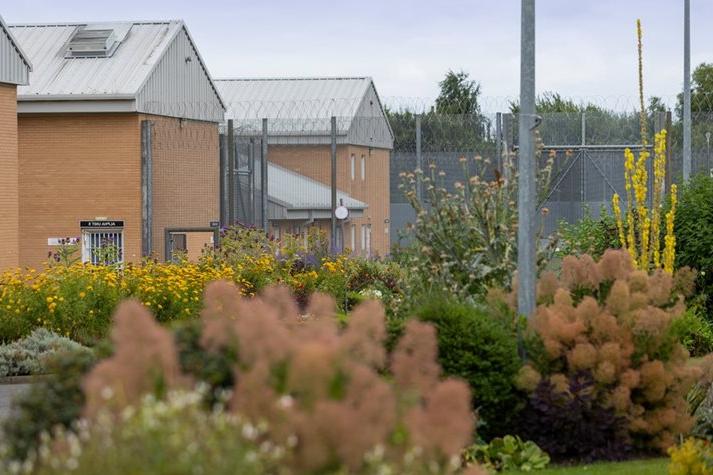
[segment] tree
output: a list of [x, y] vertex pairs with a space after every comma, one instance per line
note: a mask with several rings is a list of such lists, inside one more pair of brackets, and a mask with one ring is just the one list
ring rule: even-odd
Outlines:
[[[692, 114], [713, 112], [713, 63], [700, 63], [694, 70], [691, 77], [691, 108]], [[683, 95], [681, 92], [678, 96], [676, 108], [677, 117], [682, 120], [683, 104]]]
[[457, 115], [480, 115], [481, 111], [478, 101], [479, 96], [481, 92], [480, 84], [473, 80], [470, 80], [468, 73], [462, 71], [456, 72], [449, 70], [443, 80], [439, 82], [440, 92], [435, 104], [435, 110], [438, 114]]

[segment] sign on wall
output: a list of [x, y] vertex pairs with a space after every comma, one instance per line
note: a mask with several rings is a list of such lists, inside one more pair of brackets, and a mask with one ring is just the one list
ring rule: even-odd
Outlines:
[[124, 220], [88, 220], [86, 221], [80, 221], [80, 228], [124, 228]]

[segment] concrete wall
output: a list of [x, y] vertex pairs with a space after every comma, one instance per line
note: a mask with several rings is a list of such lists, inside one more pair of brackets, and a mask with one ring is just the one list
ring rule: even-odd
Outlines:
[[19, 231], [18, 174], [18, 147], [16, 101], [16, 85], [0, 84], [0, 272], [19, 265]]
[[[371, 225], [371, 255], [383, 256], [389, 253], [390, 246], [389, 225], [387, 221], [389, 217], [390, 192], [389, 185], [389, 150], [356, 146], [337, 146], [337, 187], [354, 198], [368, 204], [363, 217], [351, 219], [345, 227], [345, 245], [351, 248], [351, 243], [349, 225], [356, 224], [356, 252], [361, 254], [362, 242], [361, 225]], [[267, 158], [272, 162], [328, 185], [331, 181], [331, 157], [330, 146], [315, 145], [295, 146], [270, 145]], [[355, 171], [353, 180], [351, 173], [351, 155], [355, 158]], [[365, 174], [363, 180], [361, 173], [361, 161], [363, 156], [365, 161]]]
[[37, 267], [45, 264], [50, 248], [47, 243], [49, 237], [76, 237], [80, 235], [79, 221], [93, 219], [100, 216], [124, 221], [124, 257], [126, 261], [139, 261], [141, 256], [140, 123], [138, 114], [60, 114], [54, 115], [24, 115], [19, 117], [19, 127], [20, 265]]
[[[219, 152], [218, 125], [213, 123], [175, 119], [166, 117], [141, 115], [141, 119], [151, 120], [153, 124], [152, 152], [153, 176], [153, 237], [152, 248], [154, 256], [163, 259], [165, 254], [165, 229], [180, 227], [208, 227], [211, 221], [219, 221]], [[198, 244], [191, 239], [188, 251], [191, 256], [200, 251], [204, 243]], [[197, 250], [191, 249], [191, 242], [201, 248]]]

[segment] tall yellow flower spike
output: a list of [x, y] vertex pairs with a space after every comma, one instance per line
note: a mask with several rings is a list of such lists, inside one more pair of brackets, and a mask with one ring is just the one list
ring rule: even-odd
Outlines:
[[615, 217], [619, 239], [623, 248], [627, 249], [636, 268], [647, 271], [663, 268], [667, 273], [672, 273], [675, 259], [675, 246], [674, 223], [677, 200], [676, 193], [676, 185], [671, 186], [671, 206], [665, 217], [666, 231], [664, 238], [663, 261], [660, 240], [664, 188], [666, 172], [667, 131], [663, 130], [655, 134], [653, 152], [653, 180], [651, 194], [651, 208], [648, 207], [649, 185], [648, 161], [651, 153], [647, 150], [648, 141], [647, 120], [644, 100], [643, 77], [643, 47], [641, 22], [637, 19], [637, 35], [641, 138], [642, 148], [637, 158], [631, 150], [627, 148], [624, 153], [625, 185], [627, 199], [625, 216], [622, 216], [620, 197], [616, 193], [612, 198], [612, 206]]

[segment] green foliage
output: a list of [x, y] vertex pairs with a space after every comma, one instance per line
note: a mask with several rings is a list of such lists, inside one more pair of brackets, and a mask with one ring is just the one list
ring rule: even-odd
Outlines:
[[[407, 231], [415, 242], [406, 262], [412, 292], [421, 290], [442, 292], [466, 299], [476, 299], [482, 296], [492, 287], [509, 288], [517, 265], [517, 174], [511, 156], [503, 159], [502, 174], [496, 173], [495, 180], [489, 181], [480, 179], [478, 174], [473, 175], [470, 169], [483, 170], [490, 166], [489, 161], [478, 157], [471, 161], [463, 157], [461, 161], [463, 181], [453, 184], [454, 191], [450, 192], [444, 178], [445, 174], [432, 167], [429, 172], [419, 171], [403, 175], [402, 188], [409, 203], [416, 212], [416, 221]], [[540, 171], [538, 182], [542, 191], [548, 186], [551, 161]], [[539, 251], [538, 262], [541, 268], [546, 263], [550, 249]], [[416, 190], [423, 188], [425, 196], [421, 198]]]
[[710, 320], [706, 319], [702, 312], [696, 307], [690, 307], [684, 314], [673, 322], [672, 327], [672, 331], [676, 334], [677, 338], [686, 348], [693, 357], [697, 357], [704, 356], [713, 352], [713, 324]]
[[529, 472], [546, 468], [550, 461], [550, 457], [532, 441], [524, 441], [518, 436], [507, 435], [501, 438], [495, 438], [487, 444], [476, 444], [466, 449], [464, 453], [464, 460], [468, 463], [478, 462], [489, 469], [497, 471], [510, 470]]
[[0, 346], [0, 377], [42, 374], [47, 373], [46, 359], [58, 353], [76, 351], [92, 351], [82, 345], [43, 328], [38, 328], [26, 337], [11, 343]]
[[80, 416], [84, 402], [84, 396], [81, 387], [82, 378], [95, 362], [94, 353], [86, 351], [56, 354], [47, 361], [48, 376], [34, 384], [13, 403], [11, 415], [3, 424], [3, 439], [9, 459], [22, 460], [37, 447], [41, 433], [50, 431], [55, 426], [69, 427]]
[[438, 114], [467, 115], [475, 115], [480, 114], [480, 107], [478, 103], [478, 98], [481, 92], [480, 85], [476, 82], [469, 79], [469, 75], [463, 71], [456, 72], [449, 70], [443, 80], [438, 83], [440, 89], [439, 96], [436, 98], [435, 109]]
[[210, 390], [207, 394], [208, 402], [217, 402], [224, 390], [229, 390], [234, 384], [234, 367], [237, 357], [235, 350], [227, 348], [212, 352], [207, 352], [200, 344], [202, 332], [202, 323], [198, 320], [182, 322], [176, 326], [173, 333], [178, 353], [178, 358], [181, 368], [185, 373], [190, 375], [196, 380], [207, 384]]
[[561, 257], [569, 255], [578, 255], [587, 254], [596, 259], [600, 258], [607, 249], [620, 247], [615, 219], [602, 207], [599, 218], [593, 218], [587, 209], [585, 215], [579, 222], [571, 224], [561, 220], [558, 231], [559, 241], [557, 255]]
[[683, 186], [677, 206], [675, 220], [676, 252], [676, 264], [678, 268], [687, 266], [697, 270], [698, 274], [696, 281], [696, 298], [702, 306], [709, 319], [713, 322], [713, 178], [703, 175], [697, 175], [692, 178], [689, 183]]
[[513, 385], [514, 379], [522, 364], [517, 352], [516, 336], [499, 320], [494, 318], [483, 310], [453, 299], [436, 296], [427, 296], [416, 310], [416, 316], [422, 320], [433, 324], [437, 329], [439, 362], [446, 374], [464, 379], [470, 386], [474, 395], [474, 405], [481, 421], [478, 431], [485, 438], [506, 434], [511, 428], [511, 424], [520, 409], [521, 401]]

